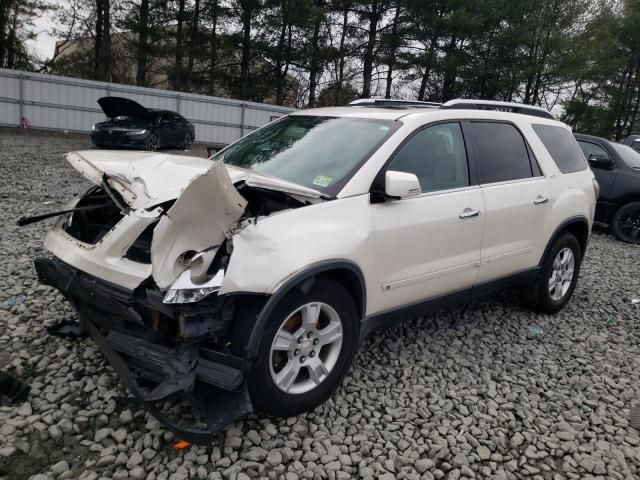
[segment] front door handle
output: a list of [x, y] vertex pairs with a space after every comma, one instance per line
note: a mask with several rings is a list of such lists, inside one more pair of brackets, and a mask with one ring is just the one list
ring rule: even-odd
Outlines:
[[534, 205], [535, 203], [537, 205], [546, 203], [550, 200], [548, 198], [541, 195], [538, 195], [534, 201]]
[[465, 208], [464, 211], [459, 214], [459, 218], [462, 219], [475, 217], [480, 215], [481, 212], [478, 210], [473, 210], [470, 208]]

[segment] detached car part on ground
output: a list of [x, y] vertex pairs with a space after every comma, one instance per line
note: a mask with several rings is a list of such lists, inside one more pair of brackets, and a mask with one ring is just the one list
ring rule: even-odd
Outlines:
[[600, 196], [596, 205], [595, 221], [609, 226], [612, 232], [619, 240], [629, 243], [640, 244], [640, 153], [629, 146], [609, 141], [604, 138], [581, 134], [574, 134], [595, 175], [600, 187]]
[[109, 96], [101, 98], [97, 101], [109, 120], [95, 124], [92, 128], [91, 136], [92, 142], [97, 148], [132, 148], [153, 151], [163, 148], [170, 147], [185, 149], [190, 149], [195, 139], [195, 126], [179, 114], [168, 110], [149, 109], [132, 100], [126, 98]]
[[[88, 192], [75, 198], [44, 241], [54, 258], [34, 261], [41, 282], [57, 288], [76, 307], [84, 329], [93, 337], [135, 398], [182, 438], [201, 443], [210, 442], [212, 433], [255, 410], [285, 417], [311, 409], [327, 399], [345, 376], [360, 342], [374, 329], [507, 286], [521, 286], [526, 306], [551, 314], [567, 304], [575, 287], [591, 229], [596, 195], [593, 175], [567, 127], [536, 110], [530, 115], [468, 109], [454, 105], [417, 107], [363, 105], [298, 112], [258, 130], [209, 159], [149, 153], [76, 152], [66, 155], [70, 164], [95, 185]], [[186, 430], [162, 415], [157, 402], [183, 396], [191, 396], [206, 413], [208, 428], [203, 431]]]

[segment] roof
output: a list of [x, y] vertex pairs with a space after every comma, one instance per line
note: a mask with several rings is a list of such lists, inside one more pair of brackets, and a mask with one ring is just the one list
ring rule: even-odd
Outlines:
[[591, 140], [604, 141], [609, 142], [609, 140], [603, 137], [600, 137], [586, 134], [578, 133], [574, 133], [574, 137], [578, 138], [576, 139]]
[[395, 121], [407, 116], [415, 114], [429, 115], [435, 112], [440, 112], [456, 110], [458, 112], [462, 111], [475, 112], [472, 117], [477, 118], [479, 112], [486, 113], [488, 118], [510, 118], [512, 114], [520, 118], [525, 115], [539, 120], [557, 122], [551, 113], [540, 107], [517, 103], [485, 100], [456, 99], [443, 104], [428, 102], [411, 101], [387, 99], [359, 99], [347, 106], [341, 107], [328, 107], [297, 111], [291, 115], [331, 116], [391, 120]]
[[438, 107], [430, 108], [426, 108], [422, 107], [397, 109], [380, 107], [358, 106], [345, 106], [343, 107], [328, 107], [305, 110], [301, 110], [291, 113], [291, 115], [314, 116], [333, 116], [359, 118], [365, 118], [387, 120], [397, 120], [411, 113], [424, 113], [430, 111], [438, 111]]

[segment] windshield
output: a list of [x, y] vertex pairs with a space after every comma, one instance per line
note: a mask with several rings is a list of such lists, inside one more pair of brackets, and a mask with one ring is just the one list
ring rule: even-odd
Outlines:
[[630, 147], [619, 143], [609, 142], [627, 166], [632, 167], [630, 168], [640, 169], [640, 154]]
[[227, 164], [248, 169], [263, 174], [285, 180], [332, 195], [337, 194], [354, 172], [393, 132], [400, 125], [395, 122], [373, 119], [321, 117], [317, 116], [301, 116], [293, 115], [279, 120], [249, 135], [215, 155], [212, 159], [222, 159]]

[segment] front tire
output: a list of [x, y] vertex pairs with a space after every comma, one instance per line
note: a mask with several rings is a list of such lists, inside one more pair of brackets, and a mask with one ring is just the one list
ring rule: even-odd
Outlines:
[[620, 240], [627, 243], [640, 244], [640, 202], [631, 202], [624, 205], [618, 209], [612, 218], [611, 225], [611, 229], [614, 235]]
[[350, 367], [358, 343], [359, 323], [355, 303], [345, 288], [339, 284], [319, 278], [305, 295], [298, 287], [287, 294], [269, 317], [259, 345], [258, 357], [249, 377], [249, 387], [252, 399], [258, 410], [276, 416], [293, 416], [311, 410], [328, 399], [338, 386]]
[[579, 275], [582, 258], [581, 248], [575, 236], [569, 233], [563, 233], [553, 242], [544, 259], [537, 277], [533, 284], [522, 289], [522, 299], [525, 306], [537, 312], [550, 314], [558, 312], [568, 303], [575, 289]]

